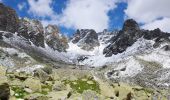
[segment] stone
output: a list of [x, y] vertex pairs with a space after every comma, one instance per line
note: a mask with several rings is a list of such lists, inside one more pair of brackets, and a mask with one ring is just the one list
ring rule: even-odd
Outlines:
[[45, 72], [41, 69], [38, 69], [34, 71], [34, 77], [36, 77], [40, 79], [42, 83], [43, 82], [46, 81], [50, 79], [50, 76]]
[[65, 90], [63, 91], [59, 91], [55, 92], [57, 91], [53, 92], [49, 92], [48, 97], [49, 98], [51, 98], [48, 100], [66, 100], [68, 95], [70, 92], [71, 91]]
[[54, 90], [52, 91], [60, 91], [68, 89], [67, 88], [63, 83], [59, 81], [55, 81], [55, 82], [52, 89]]
[[8, 100], [10, 96], [10, 88], [8, 83], [2, 83], [4, 84], [0, 84], [0, 100]]
[[31, 94], [25, 97], [24, 100], [48, 100], [50, 99], [46, 96], [42, 94], [38, 93], [33, 93], [35, 94]]
[[29, 78], [25, 80], [24, 83], [25, 87], [30, 89], [34, 92], [41, 92], [41, 84], [40, 80], [38, 80], [33, 78]]
[[85, 100], [98, 100], [99, 98], [99, 97], [96, 92], [89, 90], [87, 90], [83, 92], [82, 95], [82, 99]]

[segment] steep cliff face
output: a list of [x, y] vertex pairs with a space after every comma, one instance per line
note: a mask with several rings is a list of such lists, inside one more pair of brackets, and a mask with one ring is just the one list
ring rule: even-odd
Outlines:
[[18, 35], [21, 36], [22, 36], [28, 40], [29, 41], [33, 43], [34, 45], [44, 47], [44, 30], [43, 26], [40, 21], [36, 20], [32, 20], [27, 18], [22, 18], [24, 19], [20, 19], [20, 26], [18, 31]]
[[128, 19], [130, 20], [126, 20], [124, 24], [123, 29], [119, 31], [117, 35], [112, 39], [110, 44], [103, 50], [103, 55], [104, 53], [106, 57], [109, 57], [113, 55], [113, 54], [116, 55], [116, 54], [124, 52], [127, 48], [133, 45], [138, 39], [143, 37], [144, 39], [149, 40], [153, 40], [157, 43], [154, 44], [155, 48], [157, 44], [158, 45], [161, 41], [161, 40], [166, 41], [170, 41], [169, 36], [170, 38], [170, 34], [162, 32], [158, 29], [152, 30], [154, 31], [141, 30], [138, 25], [133, 19]]
[[53, 25], [48, 25], [45, 29], [45, 41], [47, 45], [53, 49], [58, 51], [61, 52], [65, 52], [68, 47], [68, 41], [67, 37], [66, 37], [60, 33], [60, 32], [57, 26]]
[[72, 43], [76, 44], [81, 48], [88, 51], [95, 49], [93, 48], [99, 46], [98, 35], [93, 29], [80, 29], [82, 30], [77, 30], [77, 31], [74, 35], [73, 40], [72, 38]]
[[18, 31], [19, 24], [19, 20], [17, 15], [15, 11], [16, 10], [14, 10], [11, 8], [6, 6], [1, 3], [0, 4], [0, 30], [6, 31], [13, 32], [13, 33]]

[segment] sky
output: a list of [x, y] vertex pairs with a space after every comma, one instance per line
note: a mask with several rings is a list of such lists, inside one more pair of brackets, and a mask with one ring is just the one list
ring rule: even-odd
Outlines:
[[19, 17], [27, 17], [33, 19], [37, 19], [41, 21], [45, 28], [48, 24], [53, 24], [58, 26], [62, 34], [70, 35], [74, 33], [76, 29], [94, 29], [98, 32], [105, 30], [103, 29], [107, 29], [111, 31], [115, 29], [121, 29], [123, 25], [123, 22], [127, 19], [132, 18], [137, 21], [140, 25], [141, 28], [144, 29], [152, 30], [156, 28], [160, 28], [162, 31], [166, 32], [170, 32], [170, 0], [0, 0], [0, 2], [2, 2], [6, 5], [11, 7], [16, 10], [17, 13]]

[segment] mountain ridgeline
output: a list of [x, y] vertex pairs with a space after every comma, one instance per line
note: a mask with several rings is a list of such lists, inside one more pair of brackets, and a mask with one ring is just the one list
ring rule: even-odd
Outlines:
[[[125, 21], [121, 30], [117, 30], [109, 31], [105, 29], [101, 32], [97, 32], [93, 29], [78, 29], [70, 38], [62, 34], [56, 25], [47, 25], [45, 28], [39, 20], [24, 18], [19, 18], [15, 11], [15, 10], [0, 3], [0, 80], [0, 99], [5, 100], [17, 100], [16, 98], [23, 100], [74, 100], [76, 99], [85, 100], [152, 100], [158, 94], [165, 98], [170, 88], [170, 33], [163, 32], [158, 28], [154, 30], [147, 30], [141, 29], [137, 22], [132, 19], [128, 19]], [[13, 98], [15, 99], [8, 99]]]
[[[0, 20], [0, 29], [1, 31], [5, 31], [13, 33], [17, 32], [17, 35], [23, 37], [27, 40], [29, 44], [33, 43], [34, 45], [42, 47], [45, 47], [45, 43], [46, 44], [53, 49], [58, 51], [61, 52], [66, 52], [66, 50], [69, 46], [68, 45], [69, 39], [65, 36], [60, 33], [59, 28], [55, 25], [48, 25], [47, 27], [43, 28], [43, 26], [40, 21], [36, 20], [32, 20], [27, 18], [23, 18], [19, 19], [14, 9], [4, 6], [1, 2], [0, 6], [1, 10], [0, 11], [1, 15]], [[104, 48], [103, 53], [106, 57], [109, 57], [116, 54], [124, 52], [128, 47], [133, 45], [138, 39], [142, 37], [145, 39], [149, 40], [153, 40], [153, 38], [155, 42], [154, 47], [156, 48], [160, 43], [165, 41], [169, 41], [170, 34], [168, 33], [162, 32], [159, 28], [152, 31], [151, 31], [140, 29], [139, 25], [133, 19], [130, 19], [126, 20], [123, 26], [122, 30], [114, 32], [108, 32], [111, 38], [108, 38], [111, 39], [106, 38], [109, 43], [106, 43], [109, 45]], [[97, 33], [92, 29], [80, 29], [82, 30], [77, 30], [77, 31], [73, 36], [72, 40], [70, 41], [75, 44], [76, 44], [82, 49], [89, 51], [100, 45], [99, 41], [100, 41], [98, 37], [102, 38], [101, 33], [105, 33], [108, 31], [106, 30], [102, 31], [104, 32]], [[1, 38], [2, 38], [2, 33], [0, 34]], [[7, 33], [4, 35], [8, 37]]]

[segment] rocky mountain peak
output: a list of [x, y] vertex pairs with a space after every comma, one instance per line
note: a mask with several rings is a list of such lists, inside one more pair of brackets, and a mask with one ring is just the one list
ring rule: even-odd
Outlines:
[[0, 4], [0, 30], [11, 32], [13, 32], [13, 33], [18, 31], [19, 24], [19, 20], [17, 15], [15, 11], [16, 10], [12, 10], [14, 9], [8, 7], [1, 3]]
[[67, 37], [66, 37], [60, 33], [59, 28], [55, 25], [48, 25], [45, 29], [45, 42], [46, 42], [48, 46], [55, 50], [60, 51], [58, 52], [66, 51], [66, 50], [68, 47], [68, 41]]
[[74, 35], [73, 39], [72, 40], [72, 41], [75, 45], [77, 43], [78, 46], [83, 49], [89, 51], [89, 50], [93, 50], [95, 48], [93, 47], [99, 46], [98, 35], [95, 30], [91, 29], [80, 29], [82, 30], [77, 30], [77, 31]]
[[124, 22], [123, 29], [121, 29], [125, 31], [130, 30], [140, 30], [138, 23], [134, 20], [132, 19], [128, 19]]
[[129, 20], [126, 20], [122, 29], [123, 30], [120, 30], [116, 36], [112, 38], [111, 42], [108, 46], [104, 48], [103, 53], [107, 57], [113, 56], [112, 55], [112, 54], [116, 55], [116, 54], [124, 52], [127, 48], [133, 45], [138, 39], [143, 37], [144, 39], [151, 40], [155, 41], [155, 44], [153, 45], [157, 45], [155, 47], [159, 45], [161, 41], [160, 40], [166, 41], [170, 41], [169, 36], [170, 38], [170, 34], [162, 32], [160, 29], [156, 29], [151, 31], [145, 30], [140, 30], [139, 26], [138, 26], [137, 22], [132, 19], [127, 19]]
[[32, 20], [27, 18], [23, 18], [21, 19], [20, 20], [20, 24], [19, 22], [20, 26], [18, 31], [18, 35], [20, 36], [24, 36], [23, 37], [29, 40], [34, 44], [37, 46], [45, 47], [44, 46], [44, 31], [43, 26], [40, 21], [36, 20]]
[[53, 34], [51, 35], [55, 36], [59, 37], [59, 32], [60, 34], [59, 28], [55, 25], [50, 25], [52, 24], [48, 25], [49, 26], [45, 27], [45, 33], [46, 35]]

